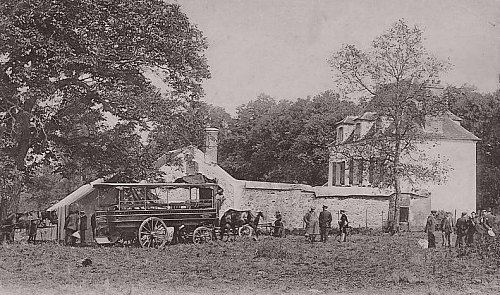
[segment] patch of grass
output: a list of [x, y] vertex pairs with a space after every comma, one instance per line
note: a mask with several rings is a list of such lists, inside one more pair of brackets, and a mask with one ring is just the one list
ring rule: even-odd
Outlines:
[[283, 245], [283, 241], [280, 239], [264, 239], [259, 242], [256, 250], [255, 251], [255, 258], [266, 258], [282, 260], [292, 257], [291, 253], [288, 249], [288, 244], [287, 246]]
[[[357, 294], [408, 294], [410, 290], [416, 290], [418, 294], [438, 292], [448, 294], [462, 289], [485, 290], [492, 294], [500, 293], [500, 287], [496, 287], [493, 283], [500, 280], [500, 275], [494, 263], [489, 264], [470, 248], [468, 255], [461, 255], [461, 250], [453, 248], [421, 249], [417, 244], [417, 240], [425, 237], [424, 233], [404, 233], [393, 236], [387, 234], [349, 236], [347, 243], [338, 243], [333, 237], [326, 243], [307, 243], [304, 237], [290, 236], [285, 238], [261, 237], [257, 242], [250, 239], [237, 239], [233, 242], [218, 241], [200, 245], [188, 244], [172, 245], [160, 250], [129, 247], [83, 248], [73, 248], [52, 244], [30, 245], [20, 243], [0, 246], [0, 294], [5, 286], [14, 286], [22, 290], [53, 290], [38, 294], [67, 294], [69, 289], [79, 294], [175, 294], [190, 291], [194, 294], [208, 294], [233, 293], [237, 294], [280, 293], [284, 290], [294, 294], [308, 293], [312, 289], [327, 293], [336, 290], [350, 291]], [[93, 265], [86, 267], [79, 266], [78, 261], [90, 257]], [[483, 255], [495, 255], [495, 247], [484, 249]]]

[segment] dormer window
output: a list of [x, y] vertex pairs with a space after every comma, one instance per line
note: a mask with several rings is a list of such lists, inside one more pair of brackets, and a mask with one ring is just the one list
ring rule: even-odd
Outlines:
[[342, 143], [344, 139], [343, 138], [344, 136], [343, 127], [338, 127], [337, 132], [337, 143]]

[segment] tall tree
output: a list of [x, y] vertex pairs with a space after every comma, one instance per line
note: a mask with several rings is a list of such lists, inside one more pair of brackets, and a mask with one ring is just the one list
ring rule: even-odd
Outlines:
[[[423, 31], [417, 26], [409, 26], [405, 20], [399, 20], [382, 34], [374, 39], [369, 50], [364, 51], [357, 48], [353, 45], [346, 45], [332, 56], [329, 62], [332, 68], [336, 72], [339, 86], [347, 92], [362, 92], [369, 100], [368, 108], [389, 121], [391, 127], [389, 131], [381, 133], [377, 141], [379, 153], [385, 154], [385, 165], [390, 169], [385, 169], [386, 185], [391, 186], [395, 192], [390, 201], [389, 218], [397, 231], [399, 222], [399, 201], [401, 197], [401, 180], [410, 175], [414, 175], [420, 171], [425, 170], [421, 175], [425, 176], [430, 173], [424, 167], [411, 167], [401, 161], [408, 153], [416, 149], [416, 143], [420, 142], [419, 130], [426, 119], [442, 112], [443, 101], [440, 96], [433, 95], [429, 88], [439, 79], [439, 75], [449, 67], [448, 63], [438, 59], [426, 51], [423, 42]], [[362, 157], [366, 150], [361, 148], [354, 157]], [[372, 142], [364, 147], [371, 147], [376, 142]]]
[[[137, 146], [137, 138], [130, 133], [146, 129], [158, 111], [174, 114], [180, 110], [178, 104], [198, 100], [202, 94], [201, 81], [209, 77], [208, 67], [203, 53], [206, 48], [206, 43], [201, 31], [191, 24], [178, 5], [159, 0], [143, 1], [121, 0], [79, 0], [65, 1], [22, 0], [18, 1], [1, 1], [0, 6], [0, 110], [2, 145], [2, 156], [10, 159], [18, 172], [26, 169], [29, 154], [37, 154], [47, 158], [58, 156], [62, 153], [71, 157], [75, 150], [84, 156], [106, 154], [104, 149], [112, 140], [121, 139], [116, 145], [116, 150], [122, 150], [119, 145], [132, 143]], [[158, 93], [146, 75], [148, 71], [156, 71], [168, 85], [171, 93], [168, 99]], [[107, 124], [109, 118], [117, 123], [114, 129]], [[96, 141], [104, 141], [101, 146], [91, 143]], [[130, 147], [123, 150], [134, 150]]]
[[312, 98], [298, 99], [294, 102], [284, 100], [278, 101], [264, 94], [258, 96], [257, 99], [239, 107], [236, 118], [230, 124], [225, 138], [221, 143], [220, 151], [221, 165], [237, 178], [253, 180], [298, 183], [303, 183], [313, 185], [321, 185], [326, 182], [327, 174], [329, 145], [335, 133], [334, 125], [346, 115], [357, 111], [357, 107], [351, 102], [342, 101], [337, 93], [327, 91]]
[[481, 94], [473, 87], [468, 85], [460, 87], [447, 87], [445, 94], [450, 104], [450, 109], [457, 115], [463, 119], [462, 124], [465, 128], [475, 134], [481, 139], [477, 145], [477, 171], [478, 207], [481, 208], [496, 207], [500, 205], [500, 89], [490, 94]]

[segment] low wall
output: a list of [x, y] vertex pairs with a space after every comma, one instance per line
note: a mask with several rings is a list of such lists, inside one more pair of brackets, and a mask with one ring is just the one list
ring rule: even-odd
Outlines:
[[[318, 197], [313, 188], [309, 186], [301, 185], [277, 183], [251, 182], [246, 181], [242, 186], [240, 204], [240, 209], [256, 211], [261, 210], [264, 214], [265, 222], [273, 222], [275, 211], [281, 211], [286, 228], [291, 229], [304, 228], [303, 217], [308, 210], [313, 207], [318, 214], [322, 210], [322, 206], [326, 205], [333, 216], [332, 226], [337, 226], [336, 220], [340, 217], [339, 210], [346, 210], [351, 227], [369, 227], [375, 229], [381, 229], [387, 222], [389, 203], [389, 196], [378, 195], [358, 196], [333, 196], [326, 194]], [[422, 198], [408, 198], [410, 209], [409, 222], [410, 230], [419, 230], [425, 226], [426, 219], [430, 209], [430, 198]]]
[[287, 228], [292, 229], [299, 228], [303, 228], [303, 217], [310, 208], [314, 207], [319, 215], [323, 205], [328, 205], [328, 210], [332, 213], [334, 221], [332, 225], [336, 227], [336, 221], [339, 217], [338, 211], [342, 209], [346, 210], [351, 226], [356, 227], [361, 227], [382, 228], [383, 218], [387, 219], [388, 201], [388, 197], [374, 197], [370, 196], [366, 197], [317, 197], [314, 191], [306, 186], [289, 185], [277, 183], [266, 183], [246, 182], [241, 194], [242, 204], [241, 209], [248, 209], [254, 211], [262, 210], [266, 221], [272, 221], [276, 211], [280, 211]]

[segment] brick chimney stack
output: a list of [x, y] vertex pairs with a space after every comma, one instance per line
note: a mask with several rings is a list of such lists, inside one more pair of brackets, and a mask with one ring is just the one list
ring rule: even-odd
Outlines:
[[218, 139], [218, 135], [219, 129], [211, 127], [207, 127], [205, 130], [206, 135], [205, 146], [205, 163], [210, 164], [216, 165], [217, 163], [217, 157]]

